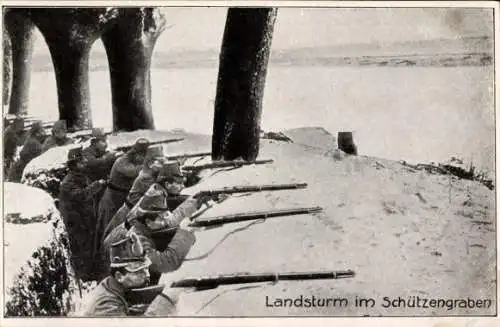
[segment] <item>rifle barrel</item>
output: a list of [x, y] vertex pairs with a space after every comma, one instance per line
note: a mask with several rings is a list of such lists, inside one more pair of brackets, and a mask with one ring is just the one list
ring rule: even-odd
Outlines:
[[251, 220], [260, 219], [292, 215], [296, 215], [319, 212], [322, 211], [322, 207], [311, 207], [309, 208], [300, 208], [284, 209], [258, 212], [242, 213], [230, 215], [226, 215], [209, 219], [197, 220], [190, 224], [190, 226], [197, 227], [202, 227], [225, 224], [226, 223], [231, 223]]
[[[183, 138], [176, 138], [172, 139], [167, 139], [149, 142], [149, 146], [171, 143], [183, 141], [185, 139]], [[133, 143], [132, 145], [127, 145], [114, 147], [116, 151], [121, 151], [125, 152], [129, 150], [133, 147]]]
[[216, 168], [220, 168], [237, 166], [257, 164], [262, 164], [271, 163], [274, 161], [271, 159], [260, 159], [262, 160], [246, 161], [240, 160], [230, 161], [226, 161], [214, 162], [205, 164], [197, 165], [186, 165], [181, 168], [184, 170], [191, 170], [191, 171], [207, 169]]
[[170, 160], [174, 160], [182, 158], [187, 158], [202, 157], [211, 155], [211, 152], [200, 152], [198, 153], [182, 154], [170, 156], [167, 156], [167, 159]]
[[[274, 282], [284, 280], [296, 281], [301, 280], [332, 279], [351, 278], [355, 276], [354, 270], [341, 270], [339, 271], [299, 272], [279, 273], [241, 273], [208, 277], [192, 278], [183, 279], [172, 283], [170, 287], [182, 288], [180, 287], [203, 289], [215, 288], [221, 285], [244, 284], [248, 283], [269, 282]], [[160, 294], [166, 286], [162, 284], [129, 290], [126, 295], [127, 301], [131, 304], [149, 304]]]
[[251, 192], [270, 191], [292, 189], [298, 189], [307, 187], [307, 183], [292, 183], [290, 184], [274, 184], [264, 185], [246, 186], [242, 186], [228, 187], [220, 189], [212, 190], [201, 191], [198, 195], [205, 195], [212, 196], [220, 194], [225, 194], [242, 193]]
[[171, 143], [179, 142], [184, 140], [184, 138], [175, 138], [171, 139], [167, 139], [155, 141], [150, 142], [149, 145], [155, 145]]
[[305, 280], [328, 279], [333, 279], [350, 278], [356, 276], [353, 270], [344, 270], [342, 271], [303, 272], [277, 273], [258, 273], [254, 274], [248, 273], [244, 273], [228, 275], [223, 275], [211, 277], [191, 278], [183, 279], [172, 283], [170, 287], [185, 287], [208, 288], [213, 288], [222, 285], [244, 284], [248, 283], [267, 282], [283, 280]]

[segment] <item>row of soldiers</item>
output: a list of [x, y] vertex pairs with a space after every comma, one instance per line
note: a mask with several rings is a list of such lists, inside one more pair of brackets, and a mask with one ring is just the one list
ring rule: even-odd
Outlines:
[[[24, 169], [30, 161], [39, 156], [51, 148], [70, 144], [74, 141], [67, 136], [67, 128], [65, 120], [56, 121], [53, 126], [51, 131], [51, 135], [47, 136], [45, 129], [41, 121], [34, 121], [27, 132], [25, 131], [26, 125], [25, 120], [21, 117], [17, 117], [6, 127], [7, 120], [4, 120], [4, 146], [3, 150], [4, 162], [4, 177], [7, 181], [16, 182], [20, 182]], [[15, 161], [18, 146], [23, 146], [19, 154], [19, 158]]]
[[[189, 180], [188, 186], [201, 180], [200, 176], [185, 176], [181, 169], [182, 160], [167, 160], [161, 146], [151, 146], [147, 139], [140, 137], [126, 153], [108, 150], [107, 137], [101, 129], [93, 129], [89, 147], [75, 147], [69, 151], [66, 164], [68, 173], [60, 185], [58, 207], [64, 222], [68, 236], [71, 253], [71, 261], [77, 280], [100, 282], [89, 299], [85, 299], [86, 308], [82, 314], [86, 316], [121, 316], [131, 314], [131, 308], [125, 295], [128, 290], [146, 285], [157, 284], [162, 274], [177, 270], [180, 266], [196, 239], [191, 228], [187, 226], [188, 218], [210, 200], [219, 201], [223, 198], [187, 196], [180, 194]], [[6, 128], [4, 136], [4, 150], [5, 166], [10, 181], [19, 181], [26, 166], [29, 162], [52, 147], [72, 144], [73, 140], [68, 138], [65, 121], [55, 121], [51, 135], [47, 138], [42, 123], [35, 121], [24, 138], [24, 120], [17, 118]], [[146, 311], [146, 315], [170, 314], [175, 307], [176, 292], [167, 287]], [[169, 231], [159, 239], [152, 236], [157, 229]], [[14, 161], [15, 149], [21, 143], [23, 144], [18, 161]]]
[[[139, 138], [126, 153], [120, 154], [107, 151], [106, 135], [95, 131], [89, 148], [77, 147], [69, 150], [67, 164], [69, 172], [61, 183], [58, 207], [65, 224], [70, 244], [72, 264], [77, 278], [86, 281], [100, 281], [99, 285], [86, 303], [85, 316], [117, 316], [130, 314], [130, 307], [124, 294], [128, 289], [158, 283], [161, 275], [178, 269], [195, 241], [195, 236], [188, 224], [188, 218], [211, 200], [221, 201], [219, 198], [181, 195], [187, 179], [181, 168], [182, 161], [167, 160], [161, 146], [151, 146], [146, 138]], [[155, 310], [149, 310], [146, 314], [167, 314], [175, 300], [172, 290], [167, 290], [154, 304]], [[154, 238], [153, 233], [158, 230], [170, 231], [161, 239]], [[191, 180], [198, 180], [202, 178], [191, 176]], [[133, 247], [141, 249], [133, 251]]]

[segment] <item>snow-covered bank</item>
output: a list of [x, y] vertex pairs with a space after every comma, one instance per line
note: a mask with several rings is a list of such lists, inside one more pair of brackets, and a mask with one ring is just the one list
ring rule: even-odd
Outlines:
[[65, 228], [58, 211], [55, 207], [51, 196], [42, 190], [17, 183], [5, 183], [3, 188], [5, 196], [4, 219], [3, 227], [4, 273], [5, 315], [10, 316], [64, 316], [75, 306], [76, 290], [76, 284], [72, 272]]
[[[215, 228], [201, 228], [196, 231], [197, 240], [180, 269], [163, 277], [162, 281], [167, 282], [189, 277], [241, 272], [274, 272], [351, 269], [357, 273], [354, 279], [314, 281], [251, 285], [256, 287], [228, 286], [200, 292], [182, 294], [178, 309], [180, 315], [224, 316], [345, 315], [428, 315], [493, 314], [495, 306], [495, 193], [480, 183], [411, 169], [399, 162], [364, 156], [342, 156], [335, 148], [335, 137], [318, 128], [304, 128], [284, 132], [294, 143], [261, 139], [261, 158], [273, 158], [273, 164], [246, 166], [237, 169], [205, 171], [203, 181], [183, 193], [190, 194], [202, 190], [239, 185], [308, 182], [308, 189], [234, 195], [202, 214], [199, 218], [208, 218], [226, 214], [286, 208], [321, 206], [324, 210], [320, 213], [230, 224]], [[146, 136], [153, 140], [168, 137], [185, 137], [185, 141], [164, 145], [166, 155], [207, 151], [210, 147], [210, 137], [186, 132], [137, 131], [118, 135], [125, 142], [132, 142], [137, 136]], [[385, 308], [383, 297], [399, 297], [418, 296], [429, 299], [488, 299], [493, 301], [489, 308]], [[274, 299], [301, 297], [348, 298], [348, 306], [308, 307], [278, 307]], [[372, 308], [354, 307], [355, 297], [374, 298], [377, 304]], [[208, 162], [211, 158], [205, 158], [197, 163]], [[13, 234], [14, 241], [23, 238]], [[189, 165], [198, 159], [190, 159]]]
[[[26, 263], [33, 253], [40, 245], [49, 240], [52, 234], [52, 225], [49, 219], [54, 215], [58, 215], [58, 212], [53, 203], [53, 199], [46, 193], [39, 189], [16, 183], [4, 183], [3, 187], [4, 199], [4, 273], [4, 281], [6, 286], [11, 286], [15, 275], [19, 273], [22, 266]], [[43, 216], [43, 220], [38, 218]]]
[[[234, 223], [215, 228], [197, 230], [197, 241], [189, 255], [192, 259], [185, 262], [177, 272], [163, 276], [163, 281], [168, 282], [188, 277], [240, 272], [277, 272], [333, 269], [354, 269], [356, 278], [334, 281], [281, 282], [275, 285], [263, 284], [248, 288], [237, 286], [184, 294], [179, 307], [179, 315], [229, 316], [338, 315], [430, 315], [493, 314], [495, 310], [495, 193], [479, 183], [421, 171], [413, 172], [398, 162], [363, 156], [334, 159], [333, 151], [304, 145], [262, 140], [261, 158], [274, 158], [273, 164], [246, 167], [212, 175], [186, 192], [236, 185], [308, 182], [307, 190], [265, 192], [232, 197], [204, 213], [200, 218], [206, 218], [227, 214], [292, 207], [322, 206], [325, 211], [316, 214], [269, 219], [265, 221]], [[425, 298], [458, 299], [488, 299], [492, 301], [490, 308], [389, 308], [383, 307], [385, 298], [418, 296]], [[266, 305], [273, 299], [301, 297], [346, 298], [350, 304], [344, 307], [279, 307]], [[355, 297], [372, 298], [377, 302], [373, 308], [354, 307]], [[314, 144], [314, 137], [308, 129], [308, 138]], [[235, 229], [244, 229], [230, 235]]]

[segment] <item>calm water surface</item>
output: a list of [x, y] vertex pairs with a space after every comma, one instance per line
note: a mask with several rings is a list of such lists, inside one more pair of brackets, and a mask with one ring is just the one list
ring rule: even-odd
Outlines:
[[[415, 162], [442, 161], [453, 155], [459, 155], [484, 168], [494, 169], [494, 121], [492, 67], [341, 67], [296, 67], [270, 66], [268, 71], [262, 120], [263, 130], [276, 130], [305, 126], [322, 126], [333, 134], [341, 130], [353, 130], [360, 153], [398, 160], [403, 159]], [[156, 69], [152, 73], [153, 110], [158, 129], [184, 128], [189, 131], [211, 134], [217, 74], [217, 68]], [[53, 72], [38, 72], [33, 74], [30, 98], [30, 113], [57, 118], [57, 98]], [[108, 71], [95, 71], [90, 73], [92, 114], [95, 126], [111, 126], [111, 98]]]

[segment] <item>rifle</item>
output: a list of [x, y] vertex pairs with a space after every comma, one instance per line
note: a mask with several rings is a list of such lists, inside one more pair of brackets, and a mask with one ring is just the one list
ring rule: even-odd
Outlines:
[[[183, 141], [185, 139], [183, 138], [176, 138], [174, 139], [166, 139], [155, 141], [149, 142], [149, 146], [171, 143]], [[133, 144], [131, 145], [119, 146], [114, 149], [116, 151], [126, 152], [130, 150], [133, 146]]]
[[[212, 289], [222, 285], [229, 285], [265, 282], [276, 282], [285, 280], [292, 281], [308, 280], [327, 279], [336, 279], [351, 278], [355, 276], [355, 272], [351, 270], [343, 270], [339, 271], [299, 272], [275, 273], [247, 273], [225, 274], [217, 276], [202, 277], [196, 278], [187, 278], [172, 283], [169, 287], [182, 288], [193, 288], [198, 291]], [[165, 287], [165, 285], [160, 284], [147, 287], [130, 290], [126, 296], [130, 304], [151, 303], [157, 295], [159, 295]]]
[[[86, 138], [90, 138], [92, 135], [92, 129], [83, 129], [85, 130], [81, 130], [70, 132], [68, 133], [68, 137], [73, 138], [79, 138], [83, 139]], [[109, 132], [104, 133], [105, 136], [111, 135], [112, 133], [111, 131]]]
[[41, 119], [31, 115], [20, 115], [8, 114], [3, 117], [10, 122], [11, 122], [17, 118], [19, 117], [20, 118], [24, 120], [25, 122], [30, 121], [36, 120], [40, 120]]
[[211, 155], [211, 152], [198, 152], [200, 153], [182, 154], [179, 155], [167, 156], [168, 161], [169, 160], [175, 160], [185, 158], [187, 158], [202, 157]]
[[[245, 186], [228, 187], [216, 190], [201, 191], [194, 195], [196, 197], [200, 197], [205, 196], [214, 197], [220, 194], [247, 193], [248, 192], [273, 191], [292, 189], [306, 188], [308, 183], [295, 183], [293, 184], [281, 184], [267, 185]], [[165, 248], [175, 232], [177, 228], [172, 228], [160, 229], [153, 232], [153, 236], [157, 245]], [[306, 209], [309, 212], [317, 212], [322, 209], [318, 207], [313, 208], [301, 209], [288, 209], [286, 213], [285, 210], [268, 212], [266, 217], [290, 214], [299, 214], [296, 210], [301, 210], [304, 214]], [[229, 220], [234, 216], [233, 221], [228, 221], [230, 222], [241, 221], [260, 218], [267, 213], [260, 212], [262, 213], [246, 214], [242, 214], [230, 216]], [[207, 221], [209, 225], [212, 220], [201, 220], [200, 224], [206, 223]], [[252, 215], [258, 215], [257, 218], [251, 218]]]
[[309, 208], [301, 208], [285, 209], [266, 211], [261, 212], [241, 213], [230, 215], [226, 215], [210, 219], [196, 220], [189, 225], [193, 227], [203, 227], [226, 224], [227, 223], [232, 223], [259, 219], [263, 219], [275, 217], [304, 214], [320, 212], [323, 210], [321, 207], [311, 207]]
[[267, 160], [243, 161], [245, 160], [223, 161], [218, 161], [210, 163], [199, 165], [186, 165], [182, 167], [183, 170], [190, 171], [198, 171], [206, 169], [220, 168], [231, 167], [240, 167], [244, 165], [261, 164], [271, 163], [274, 161], [271, 159], [265, 159]]
[[307, 183], [292, 183], [290, 184], [274, 184], [246, 186], [242, 186], [226, 187], [221, 189], [209, 190], [201, 191], [196, 194], [195, 193], [195, 197], [208, 196], [214, 197], [220, 194], [227, 194], [244, 193], [251, 192], [272, 191], [292, 189], [299, 189], [307, 187]]
[[[42, 122], [42, 124], [41, 124], [44, 129], [48, 129], [53, 127], [54, 123], [53, 121], [48, 121], [50, 122]], [[24, 130], [27, 131], [29, 130], [34, 123], [36, 121], [31, 121], [33, 122], [26, 123], [24, 126]]]

